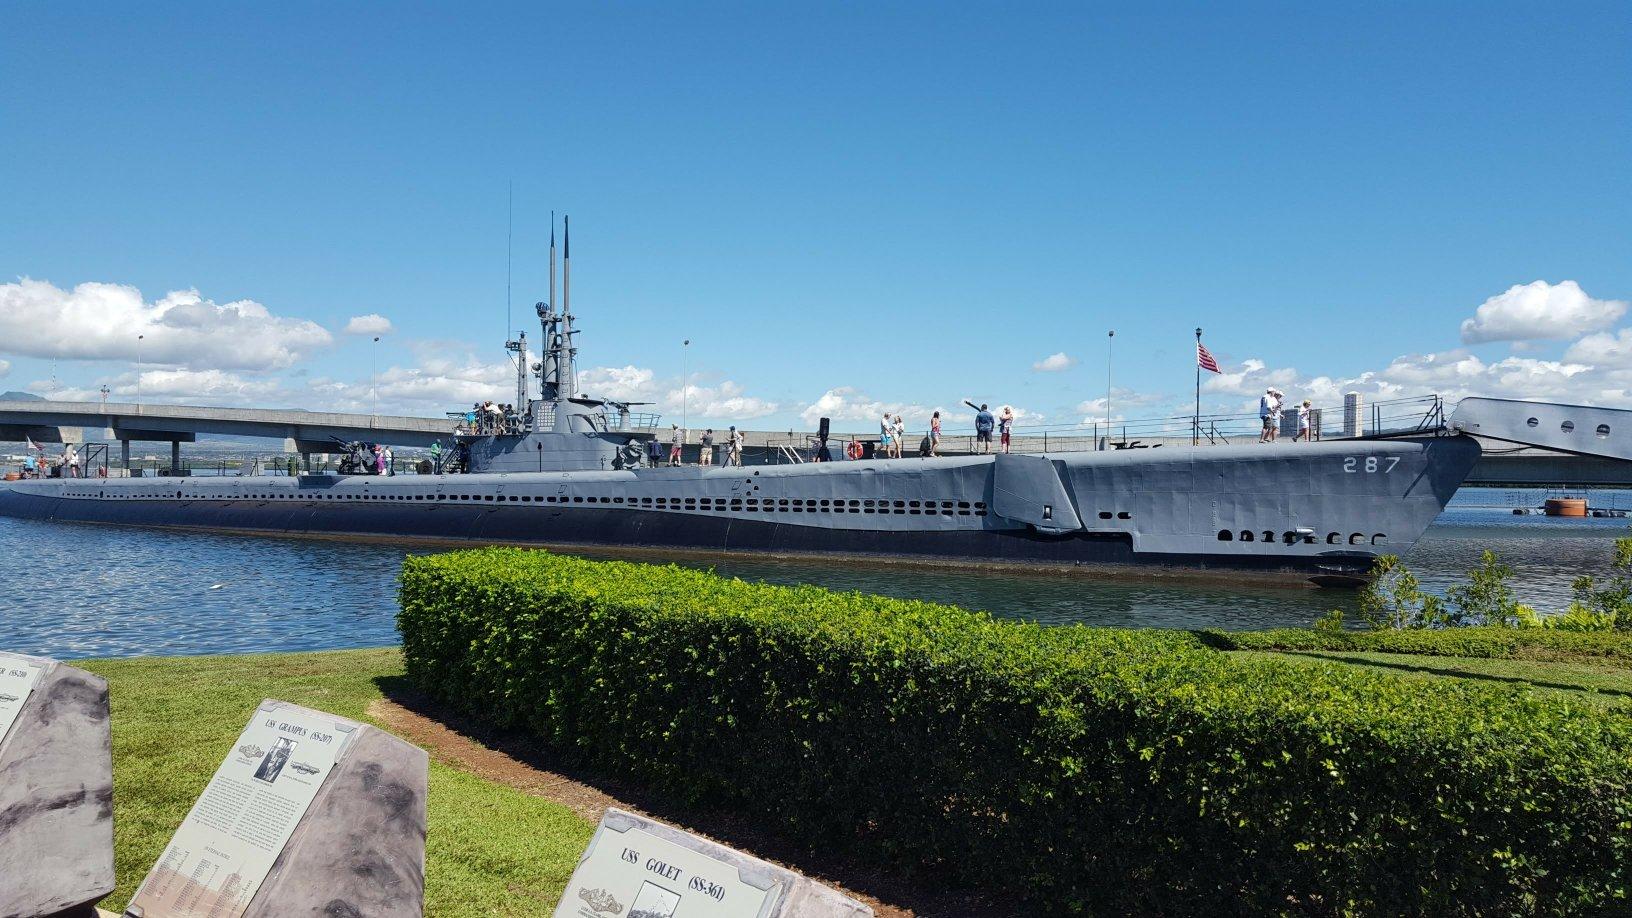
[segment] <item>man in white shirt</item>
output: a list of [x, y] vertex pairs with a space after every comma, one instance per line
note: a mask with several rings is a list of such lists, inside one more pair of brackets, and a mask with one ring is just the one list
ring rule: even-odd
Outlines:
[[1279, 401], [1276, 395], [1276, 390], [1272, 387], [1267, 389], [1260, 400], [1259, 413], [1261, 421], [1260, 443], [1273, 441], [1276, 427], [1276, 416], [1279, 410]]

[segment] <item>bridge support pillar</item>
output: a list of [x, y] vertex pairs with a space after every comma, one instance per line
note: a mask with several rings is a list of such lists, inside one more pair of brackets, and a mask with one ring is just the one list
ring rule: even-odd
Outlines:
[[130, 440], [126, 439], [120, 440], [122, 466], [127, 473], [131, 470], [130, 444]]
[[171, 466], [172, 474], [180, 474], [181, 470], [181, 441], [174, 439], [171, 443]]

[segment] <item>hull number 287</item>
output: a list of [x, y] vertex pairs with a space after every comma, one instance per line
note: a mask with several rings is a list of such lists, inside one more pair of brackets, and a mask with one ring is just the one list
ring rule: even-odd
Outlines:
[[1342, 461], [1345, 473], [1390, 473], [1400, 461], [1400, 457], [1394, 456], [1381, 457], [1377, 456], [1368, 456], [1364, 457], [1347, 457]]

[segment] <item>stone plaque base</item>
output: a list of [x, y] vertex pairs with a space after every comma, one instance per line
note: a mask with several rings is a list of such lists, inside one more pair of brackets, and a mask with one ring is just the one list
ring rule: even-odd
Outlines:
[[322, 915], [328, 918], [418, 918], [423, 914], [428, 753], [376, 727], [361, 724], [345, 756], [325, 782], [245, 913], [245, 918]]
[[71, 910], [84, 911], [114, 890], [111, 739], [107, 682], [85, 671], [40, 658], [28, 658], [45, 668], [0, 747], [0, 915], [39, 918]]

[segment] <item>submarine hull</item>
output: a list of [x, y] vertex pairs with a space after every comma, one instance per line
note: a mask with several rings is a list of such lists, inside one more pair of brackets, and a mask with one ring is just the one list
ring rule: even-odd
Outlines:
[[1438, 514], [1479, 456], [1478, 444], [1465, 436], [1441, 436], [1378, 441], [1141, 450], [1041, 456], [990, 456], [862, 461], [741, 468], [672, 468], [416, 476], [336, 476], [29, 480], [0, 485], [0, 515], [40, 520], [305, 535], [785, 555], [847, 556], [984, 566], [1017, 566], [1170, 575], [1241, 576], [1328, 585], [1360, 583], [1378, 554], [1406, 552]]

